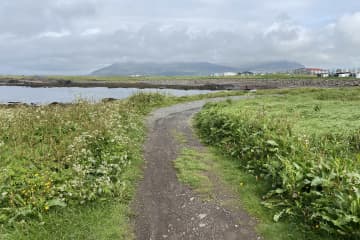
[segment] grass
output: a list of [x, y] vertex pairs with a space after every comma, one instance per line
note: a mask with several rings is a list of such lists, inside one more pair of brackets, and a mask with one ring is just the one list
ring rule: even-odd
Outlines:
[[326, 235], [321, 236], [304, 228], [291, 220], [279, 222], [274, 222], [273, 217], [275, 211], [263, 207], [263, 191], [267, 188], [269, 183], [263, 180], [257, 178], [245, 171], [241, 170], [241, 165], [237, 162], [223, 156], [216, 150], [212, 148], [212, 158], [215, 163], [214, 172], [220, 173], [221, 177], [225, 183], [237, 193], [239, 200], [239, 204], [245, 208], [249, 213], [257, 219], [259, 219], [259, 222], [256, 228], [259, 233], [267, 240], [327, 240], [336, 239], [336, 238]]
[[1, 239], [35, 240], [40, 239], [85, 239], [89, 240], [106, 239], [133, 239], [132, 231], [129, 227], [129, 217], [130, 213], [127, 204], [115, 203], [98, 203], [60, 211], [55, 211], [45, 216], [42, 222], [30, 221], [32, 222], [20, 223], [15, 225], [4, 234]]
[[248, 93], [248, 91], [240, 90], [236, 91], [223, 91], [211, 93], [203, 94], [188, 96], [184, 96], [180, 97], [172, 98], [172, 102], [174, 103], [178, 103], [194, 101], [212, 98], [217, 98], [234, 96], [238, 96], [247, 95]]
[[205, 153], [199, 153], [199, 152], [189, 148], [184, 148], [181, 153], [179, 157], [174, 161], [175, 168], [178, 172], [177, 176], [181, 182], [190, 186], [197, 192], [205, 198], [209, 198], [211, 195], [212, 183], [208, 177], [204, 173], [209, 171], [210, 167], [207, 162], [203, 160], [208, 158]]
[[[84, 205], [72, 206], [65, 209], [54, 209], [41, 217], [41, 219], [35, 220], [20, 221], [11, 225], [2, 225], [0, 229], [0, 239], [9, 240], [30, 240], [47, 239], [60, 240], [77, 239], [92, 240], [105, 239], [103, 240], [113, 239], [126, 240], [135, 239], [131, 219], [133, 215], [129, 205], [135, 193], [136, 183], [139, 179], [141, 175], [140, 167], [143, 163], [142, 158], [136, 158], [133, 162], [122, 175], [122, 181], [127, 187], [123, 189], [122, 195], [111, 199], [107, 201], [100, 201], [90, 202]], [[139, 151], [139, 149], [134, 150]]]
[[[262, 97], [236, 102], [228, 108], [224, 109], [225, 112], [230, 112], [235, 109], [250, 110], [258, 112], [262, 112], [270, 118], [285, 118], [294, 123], [294, 130], [301, 134], [325, 134], [329, 132], [336, 132], [340, 133], [355, 129], [360, 127], [360, 113], [359, 109], [360, 99], [360, 88], [345, 88], [341, 89], [312, 89], [260, 91], [259, 95], [266, 94]], [[270, 94], [274, 95], [277, 94], [277, 96], [266, 96]]]
[[[260, 180], [245, 171], [241, 171], [241, 165], [237, 162], [223, 156], [216, 149], [209, 149], [209, 151], [199, 151], [198, 149], [184, 148], [179, 156], [174, 163], [178, 173], [178, 177], [181, 182], [188, 185], [196, 192], [200, 194], [204, 200], [211, 200], [215, 190], [213, 185], [220, 184], [233, 191], [237, 199], [235, 203], [231, 200], [230, 204], [244, 208], [252, 216], [259, 220], [256, 229], [259, 234], [267, 240], [325, 240], [337, 239], [328, 235], [320, 235], [310, 231], [300, 226], [295, 222], [290, 221], [277, 223], [273, 221], [272, 217], [275, 213], [274, 211], [264, 208], [263, 203], [262, 194], [267, 187], [268, 183], [266, 181]], [[213, 182], [208, 178], [209, 173], [217, 176], [221, 182]], [[226, 206], [229, 202], [219, 203]]]
[[185, 135], [179, 132], [175, 129], [174, 129], [170, 131], [172, 132], [171, 133], [173, 137], [174, 137], [178, 144], [186, 144], [187, 142], [187, 140], [185, 136], [183, 136]]
[[1, 168], [0, 177], [0, 239], [129, 239], [132, 235], [129, 204], [134, 194], [142, 163], [142, 143], [144, 139], [144, 131], [143, 120], [147, 113], [156, 106], [165, 105], [167, 97], [156, 94], [138, 94], [127, 100], [93, 104], [82, 102], [66, 106], [17, 107], [13, 108], [4, 106], [0, 107], [0, 164]]
[[322, 231], [340, 239], [358, 239], [359, 233], [360, 196], [358, 187], [360, 182], [359, 141], [359, 134], [360, 124], [359, 119], [360, 87], [350, 89], [302, 89], [293, 91], [287, 90], [268, 91], [267, 93], [278, 94], [240, 101], [209, 104], [196, 118], [196, 124], [202, 137], [206, 143], [216, 146], [222, 152], [236, 161], [242, 170], [260, 179], [264, 179], [270, 183], [262, 192], [264, 206], [275, 210], [273, 217], [276, 222], [287, 217], [312, 232]]

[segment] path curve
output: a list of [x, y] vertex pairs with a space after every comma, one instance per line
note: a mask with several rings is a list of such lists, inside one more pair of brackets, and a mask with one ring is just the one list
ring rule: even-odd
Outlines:
[[[190, 188], [180, 183], [177, 178], [176, 171], [173, 166], [173, 162], [177, 157], [181, 149], [173, 135], [174, 130], [181, 133], [191, 133], [190, 118], [196, 113], [208, 102], [223, 101], [227, 99], [242, 99], [246, 96], [210, 99], [175, 105], [157, 110], [150, 115], [147, 122], [148, 136], [144, 149], [144, 155], [146, 163], [144, 171], [144, 178], [140, 183], [134, 204], [136, 213], [135, 224], [136, 239], [141, 240], [179, 239], [214, 240], [259, 239], [254, 229], [255, 221], [242, 209], [233, 210], [226, 209], [222, 206], [215, 203], [202, 201]], [[202, 146], [197, 137], [192, 137], [190, 144], [194, 146]]]

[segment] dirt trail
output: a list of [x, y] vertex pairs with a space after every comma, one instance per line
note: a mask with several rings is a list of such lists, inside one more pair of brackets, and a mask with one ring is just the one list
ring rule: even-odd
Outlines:
[[[240, 209], [234, 210], [230, 210], [225, 208], [219, 204], [211, 201], [207, 202], [203, 201], [189, 188], [178, 181], [175, 170], [173, 166], [173, 162], [178, 156], [180, 150], [180, 146], [173, 135], [174, 131], [181, 133], [187, 138], [189, 146], [203, 148], [198, 140], [193, 136], [189, 121], [194, 113], [198, 112], [206, 102], [225, 100], [225, 97], [216, 99], [206, 100], [177, 105], [157, 110], [150, 116], [147, 123], [149, 131], [147, 140], [144, 151], [146, 166], [144, 172], [144, 179], [140, 184], [135, 202], [136, 220], [135, 218], [136, 237], [140, 240], [181, 239], [212, 240], [210, 239], [222, 240], [220, 239], [231, 240], [240, 239], [244, 240], [251, 239], [260, 239], [254, 230], [255, 221], [249, 217], [245, 211]], [[245, 97], [234, 97], [240, 99]]]

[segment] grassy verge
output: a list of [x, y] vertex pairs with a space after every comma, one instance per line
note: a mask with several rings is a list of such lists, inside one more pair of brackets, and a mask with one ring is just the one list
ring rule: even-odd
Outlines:
[[211, 196], [212, 183], [209, 178], [205, 173], [211, 170], [211, 166], [204, 159], [209, 159], [206, 153], [200, 153], [197, 151], [189, 148], [185, 148], [177, 159], [175, 160], [174, 165], [178, 172], [177, 176], [181, 182], [190, 186], [198, 193], [202, 195], [206, 199], [210, 198]]
[[134, 238], [129, 224], [129, 217], [130, 213], [126, 202], [122, 203], [119, 202], [115, 203], [105, 202], [107, 203], [91, 203], [85, 206], [74, 207], [59, 211], [54, 210], [54, 211], [43, 217], [42, 222], [30, 221], [19, 223], [7, 229], [3, 229], [3, 234], [1, 239], [17, 239], [21, 240], [36, 239], [85, 239], [89, 240], [106, 239], [123, 239], [125, 240]]
[[[269, 209], [263, 207], [263, 192], [269, 187], [267, 182], [261, 181], [247, 172], [243, 170], [240, 163], [230, 158], [225, 157], [215, 149], [210, 149], [206, 152], [202, 152], [197, 149], [184, 148], [179, 157], [175, 160], [174, 165], [178, 172], [178, 176], [180, 181], [189, 186], [196, 192], [200, 194], [204, 200], [211, 200], [215, 190], [214, 185], [222, 185], [226, 188], [231, 190], [235, 195], [236, 199], [235, 201], [220, 203], [224, 205], [231, 204], [230, 208], [239, 206], [245, 209], [252, 216], [259, 220], [256, 229], [265, 240], [325, 240], [338, 239], [326, 234], [321, 235], [307, 230], [296, 222], [287, 221], [279, 222], [274, 222], [272, 217], [276, 211]], [[217, 176], [220, 181], [215, 183], [209, 179], [209, 173]]]
[[338, 238], [355, 239], [359, 238], [360, 197], [359, 186], [360, 182], [359, 141], [359, 131], [360, 125], [359, 118], [360, 88], [352, 89], [331, 89], [299, 90], [280, 96], [269, 96], [232, 103], [211, 104], [201, 113], [197, 117], [197, 126], [201, 135], [206, 142], [216, 146], [224, 153], [237, 161], [243, 170], [271, 184], [261, 192], [264, 200], [263, 204], [276, 212], [273, 216], [274, 221], [279, 221], [283, 218], [303, 224], [305, 228], [312, 232], [325, 232]]
[[129, 204], [133, 196], [136, 182], [140, 175], [140, 166], [142, 162], [142, 144], [144, 137], [143, 121], [146, 114], [155, 107], [166, 104], [168, 97], [155, 94], [138, 94], [127, 100], [94, 104], [82, 102], [67, 106], [18, 107], [12, 108], [4, 106], [0, 107], [0, 171], [0, 239], [130, 239], [132, 231], [128, 221], [130, 216]]

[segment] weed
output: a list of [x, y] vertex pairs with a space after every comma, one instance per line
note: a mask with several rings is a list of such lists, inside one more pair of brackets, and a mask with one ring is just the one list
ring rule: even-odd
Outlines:
[[[335, 96], [343, 90], [319, 90], [308, 93], [306, 92], [284, 96], [275, 96], [243, 101], [238, 103], [226, 103], [210, 104], [196, 117], [196, 123], [202, 137], [207, 143], [218, 146], [223, 152], [240, 162], [243, 169], [261, 179], [271, 182], [271, 186], [263, 193], [264, 205], [277, 211], [273, 218], [277, 222], [283, 217], [290, 217], [301, 221], [314, 231], [322, 230], [330, 233], [355, 239], [359, 237], [360, 195], [359, 191], [360, 177], [358, 173], [360, 169], [358, 148], [359, 130], [352, 129], [360, 126], [359, 121], [353, 116], [359, 114], [358, 107], [359, 103], [354, 94], [347, 93], [340, 99], [325, 100], [324, 96]], [[315, 104], [321, 104], [321, 110], [314, 111]], [[351, 91], [359, 93], [359, 88]], [[343, 114], [337, 115], [340, 110]]]
[[[108, 212], [107, 218], [116, 220], [108, 226], [109, 234], [113, 233], [120, 238], [129, 227], [125, 227], [115, 231], [115, 225], [120, 222], [124, 227], [127, 223], [128, 203], [132, 198], [142, 158], [141, 153], [144, 131], [143, 120], [145, 115], [153, 108], [166, 102], [167, 97], [159, 94], [137, 94], [127, 100], [93, 104], [80, 101], [72, 105], [64, 106], [17, 107], [11, 108], [4, 106], [0, 106], [0, 164], [1, 168], [0, 177], [0, 238], [19, 239], [24, 235], [29, 239], [48, 239], [52, 230], [70, 238], [85, 239], [84, 234], [88, 232], [94, 234], [94, 239], [109, 239], [104, 232], [84, 231], [66, 223], [71, 218], [81, 220], [78, 225], [85, 224], [93, 224], [93, 230], [103, 228], [106, 220], [98, 221], [95, 216]], [[110, 209], [122, 209], [118, 214]], [[69, 233], [61, 232], [66, 229], [73, 229]], [[58, 230], [58, 224], [65, 226]]]

